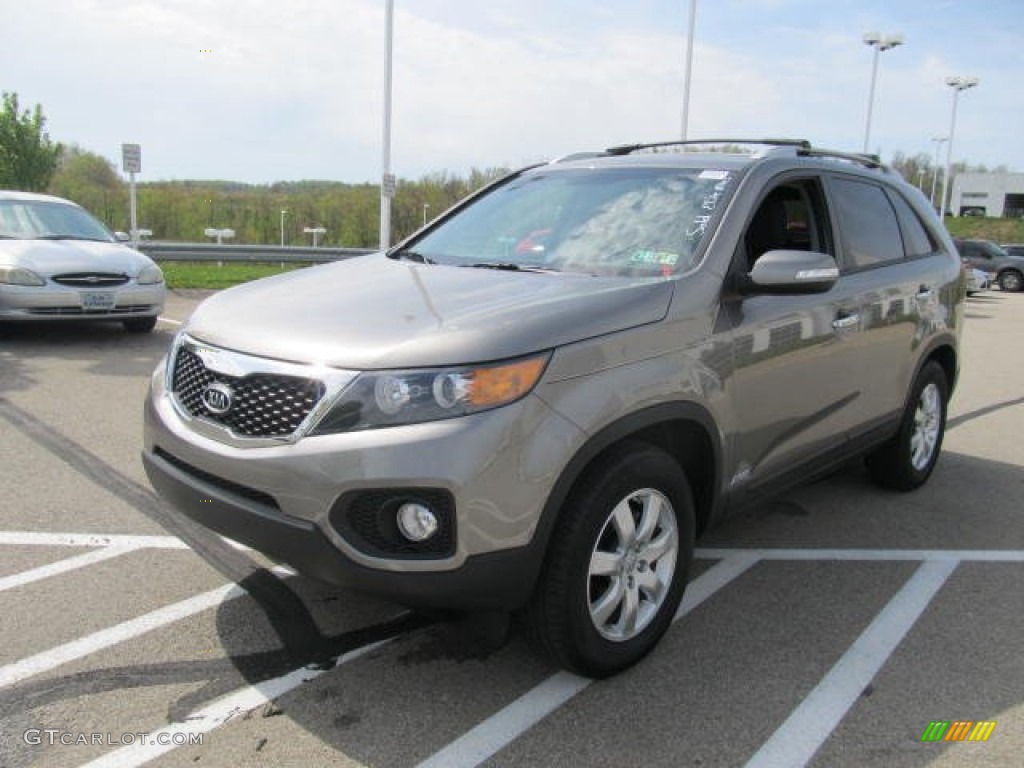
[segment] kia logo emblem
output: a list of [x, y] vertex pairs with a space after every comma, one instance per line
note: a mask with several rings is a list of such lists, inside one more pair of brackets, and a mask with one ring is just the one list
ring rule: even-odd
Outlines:
[[228, 412], [233, 404], [234, 398], [234, 394], [230, 387], [220, 382], [215, 381], [207, 386], [203, 391], [201, 398], [203, 403], [209, 412], [214, 415], [222, 415]]

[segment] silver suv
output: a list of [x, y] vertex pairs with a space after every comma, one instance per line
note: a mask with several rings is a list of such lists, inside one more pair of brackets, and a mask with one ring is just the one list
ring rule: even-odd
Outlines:
[[748, 152], [697, 152], [679, 143], [626, 146], [527, 168], [496, 182], [391, 250], [247, 284], [212, 297], [197, 309], [154, 374], [146, 409], [144, 462], [155, 489], [187, 516], [313, 576], [419, 607], [516, 613], [540, 648], [568, 669], [590, 676], [611, 675], [641, 659], [666, 631], [686, 587], [696, 536], [721, 517], [862, 453], [879, 483], [906, 492], [926, 482], [939, 456], [950, 394], [957, 378], [964, 291], [956, 249], [923, 195], [872, 158], [820, 150], [801, 140], [747, 142]]

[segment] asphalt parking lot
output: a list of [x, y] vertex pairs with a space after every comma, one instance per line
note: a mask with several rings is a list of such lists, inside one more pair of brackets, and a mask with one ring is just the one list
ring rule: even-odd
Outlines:
[[[499, 645], [482, 626], [432, 622], [391, 604], [309, 582], [193, 526], [166, 510], [149, 488], [139, 460], [142, 403], [150, 373], [199, 296], [175, 295], [152, 336], [127, 335], [117, 326], [7, 328], [0, 337], [0, 616], [0, 766], [637, 766], [1017, 766], [1024, 751], [1024, 451], [1024, 365], [1021, 354], [1024, 296], [994, 291], [968, 299], [961, 380], [952, 403], [943, 456], [929, 485], [911, 496], [888, 493], [869, 485], [858, 464], [765, 504], [716, 529], [699, 541], [698, 566], [676, 623], [651, 658], [616, 678], [596, 683], [559, 672], [533, 655], [517, 637]], [[932, 722], [992, 723], [986, 740], [921, 740]]]

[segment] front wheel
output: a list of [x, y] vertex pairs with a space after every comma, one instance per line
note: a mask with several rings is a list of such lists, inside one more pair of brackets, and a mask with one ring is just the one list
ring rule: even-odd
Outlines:
[[559, 664], [575, 672], [592, 677], [606, 677], [633, 665], [651, 650], [670, 625], [683, 594], [694, 548], [694, 513], [692, 496], [685, 474], [672, 457], [656, 447], [637, 442], [620, 446], [589, 469], [566, 503], [553, 538], [540, 585], [526, 616], [528, 632], [536, 644]]
[[149, 333], [154, 329], [157, 323], [157, 316], [147, 317], [129, 318], [122, 321], [125, 330], [131, 333]]
[[946, 421], [949, 387], [945, 372], [937, 362], [929, 361], [921, 370], [916, 380], [902, 418], [898, 433], [886, 443], [867, 457], [867, 467], [874, 480], [882, 486], [902, 491], [915, 490], [927, 481], [939, 457]]

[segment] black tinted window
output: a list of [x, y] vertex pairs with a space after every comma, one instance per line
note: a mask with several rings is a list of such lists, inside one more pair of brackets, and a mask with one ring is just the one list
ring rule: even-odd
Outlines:
[[905, 199], [896, 192], [891, 195], [892, 202], [897, 212], [903, 232], [905, 253], [909, 257], [923, 256], [934, 252], [938, 249], [936, 243], [917, 214]]
[[899, 226], [894, 209], [884, 191], [874, 184], [846, 179], [834, 179], [831, 184], [836, 210], [839, 218], [845, 265], [850, 268], [867, 267], [903, 258], [903, 244]]

